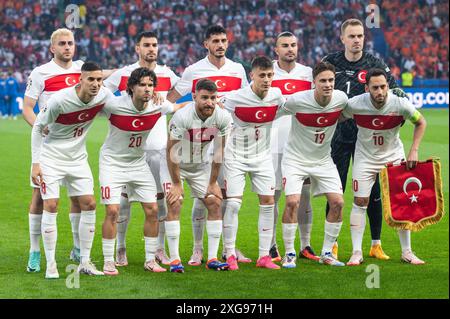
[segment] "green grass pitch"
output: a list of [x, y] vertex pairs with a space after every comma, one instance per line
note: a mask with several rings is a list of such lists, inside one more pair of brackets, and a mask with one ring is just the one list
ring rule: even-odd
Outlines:
[[[382, 242], [385, 252], [392, 257], [390, 261], [378, 261], [368, 257], [370, 242], [370, 230], [367, 226], [364, 241], [365, 263], [359, 267], [329, 267], [303, 259], [299, 261], [296, 269], [284, 269], [276, 271], [255, 268], [255, 262], [241, 266], [238, 272], [212, 272], [202, 267], [193, 267], [186, 265], [192, 250], [191, 212], [192, 200], [186, 199], [182, 210], [180, 252], [186, 268], [185, 274], [164, 273], [160, 274], [144, 272], [143, 213], [139, 205], [134, 204], [127, 240], [127, 249], [130, 266], [121, 269], [118, 277], [81, 277], [79, 288], [68, 288], [65, 283], [70, 273], [65, 271], [70, 262], [68, 258], [72, 243], [68, 210], [68, 200], [64, 188], [61, 194], [58, 222], [57, 258], [60, 280], [45, 280], [45, 259], [42, 245], [41, 273], [30, 274], [26, 272], [29, 245], [28, 230], [28, 208], [31, 192], [29, 185], [30, 155], [30, 127], [23, 121], [0, 120], [0, 156], [1, 160], [0, 179], [0, 298], [179, 298], [183, 299], [200, 298], [281, 298], [286, 299], [321, 298], [449, 298], [449, 220], [447, 214], [439, 223], [412, 235], [413, 250], [428, 263], [422, 267], [400, 263], [400, 244], [395, 231], [383, 222]], [[434, 155], [441, 158], [446, 211], [448, 212], [449, 159], [448, 155], [449, 137], [448, 133], [449, 115], [447, 110], [422, 110], [429, 124], [419, 154], [422, 160]], [[258, 249], [257, 219], [258, 207], [256, 195], [251, 193], [248, 184], [239, 218], [238, 247], [255, 261]], [[89, 161], [95, 178], [97, 203], [99, 203], [98, 174], [98, 154], [107, 131], [107, 121], [103, 118], [97, 118], [88, 136]], [[342, 261], [347, 261], [351, 253], [349, 219], [352, 191], [346, 191], [345, 198], [344, 222], [339, 241], [339, 256]], [[322, 247], [325, 197], [313, 199], [314, 218], [312, 236], [312, 246], [318, 253]], [[101, 244], [101, 227], [104, 216], [104, 206], [97, 204], [97, 225], [92, 254], [93, 260], [100, 269], [103, 263]], [[379, 266], [379, 288], [367, 288], [366, 281], [371, 272], [366, 272], [367, 266], [372, 264]], [[412, 139], [412, 125], [408, 122], [400, 131], [407, 151]], [[282, 240], [280, 217], [277, 229], [277, 235], [280, 251], [284, 252]], [[299, 240], [297, 234], [296, 248], [298, 252]], [[284, 199], [279, 206], [284, 208]]]

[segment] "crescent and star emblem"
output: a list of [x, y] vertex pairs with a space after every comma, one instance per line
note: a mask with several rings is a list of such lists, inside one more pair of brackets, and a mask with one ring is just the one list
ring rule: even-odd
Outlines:
[[376, 118], [372, 120], [372, 125], [375, 127], [379, 127], [383, 125], [384, 123], [380, 121], [380, 119], [378, 118]]
[[223, 89], [226, 85], [226, 83], [219, 79], [220, 80], [216, 80], [215, 83], [218, 89]]
[[68, 76], [65, 78], [65, 82], [67, 86], [72, 86], [76, 84], [76, 80], [70, 76]]
[[[418, 178], [414, 177], [408, 177], [410, 178], [406, 179], [403, 185], [403, 190], [406, 195], [408, 195], [407, 188], [409, 184], [413, 183], [417, 184], [419, 188], [418, 193], [420, 193], [422, 188], [422, 184], [420, 180]], [[411, 203], [416, 202], [418, 202], [418, 195], [417, 197], [414, 193], [409, 199], [411, 200]]]
[[138, 119], [136, 119], [132, 121], [132, 126], [135, 128], [139, 128], [139, 127], [144, 125], [144, 123]]
[[295, 90], [296, 87], [289, 82], [287, 82], [286, 84], [285, 82], [284, 88], [285, 90], [290, 92], [291, 91]]
[[[324, 116], [320, 116], [321, 117], [318, 117], [316, 122], [318, 123], [316, 124], [322, 125], [328, 122], [328, 121]], [[325, 121], [322, 121], [323, 120]]]
[[260, 110], [256, 112], [255, 115], [256, 119], [260, 120], [264, 117], [267, 116], [263, 113], [264, 112]]
[[202, 134], [201, 130], [199, 131], [195, 134], [195, 140], [200, 141], [202, 140]]
[[89, 118], [89, 114], [87, 113], [82, 113], [78, 115], [78, 120], [83, 121]]

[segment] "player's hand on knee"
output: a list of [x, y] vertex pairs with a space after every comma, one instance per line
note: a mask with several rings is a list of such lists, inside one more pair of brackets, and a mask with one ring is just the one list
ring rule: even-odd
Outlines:
[[32, 181], [35, 185], [39, 185], [40, 186], [43, 181], [42, 170], [41, 172], [40, 164], [38, 163], [33, 163], [32, 167], [32, 171], [31, 178], [32, 176]]
[[181, 185], [182, 184], [173, 184], [169, 191], [167, 195], [167, 201], [169, 205], [172, 205], [176, 203], [176, 201], [181, 200], [183, 197], [183, 189]]
[[211, 196], [215, 196], [217, 198], [221, 200], [223, 200], [222, 192], [218, 184], [216, 183], [212, 184], [209, 184], [207, 190], [205, 198], [207, 198]]

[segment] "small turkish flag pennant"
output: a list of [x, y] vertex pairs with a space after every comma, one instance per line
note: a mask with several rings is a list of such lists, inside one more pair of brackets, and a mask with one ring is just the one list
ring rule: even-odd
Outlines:
[[442, 190], [441, 167], [439, 159], [431, 159], [424, 162], [419, 162], [415, 168], [411, 170], [406, 170], [406, 161], [398, 165], [389, 165], [381, 171], [380, 175], [382, 191], [382, 199], [385, 221], [392, 227], [398, 229], [405, 229], [414, 231], [418, 231], [429, 225], [437, 223], [444, 216], [444, 199]]

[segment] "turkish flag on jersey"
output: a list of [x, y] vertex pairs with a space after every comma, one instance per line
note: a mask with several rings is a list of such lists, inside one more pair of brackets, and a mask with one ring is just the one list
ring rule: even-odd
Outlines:
[[290, 95], [300, 91], [309, 90], [311, 89], [311, 82], [302, 80], [294, 79], [283, 79], [278, 80], [273, 80], [272, 83], [272, 87], [279, 87], [283, 95]]
[[[156, 92], [166, 92], [170, 90], [171, 86], [171, 81], [169, 77], [157, 77], [157, 85], [155, 89]], [[127, 88], [128, 76], [122, 76], [118, 88], [119, 92], [126, 91]]]
[[62, 114], [59, 115], [55, 122], [61, 124], [66, 125], [70, 125], [82, 123], [87, 122], [93, 120], [96, 115], [101, 111], [104, 106], [104, 104], [100, 104], [98, 105], [93, 107], [85, 110], [68, 113]]
[[[212, 81], [216, 84], [218, 92], [228, 92], [239, 89], [241, 88], [242, 80], [242, 79], [238, 77], [226, 76], [212, 76], [208, 77], [204, 77]], [[199, 80], [203, 79], [205, 78], [199, 78], [201, 79], [196, 79], [193, 81], [192, 88], [192, 93], [194, 93], [196, 84]]]
[[392, 129], [400, 125], [404, 120], [403, 116], [399, 115], [366, 115], [354, 114], [354, 118], [358, 126], [369, 129], [376, 130], [385, 130]]
[[275, 118], [278, 107], [277, 105], [273, 106], [256, 106], [252, 107], [236, 106], [235, 109], [235, 114], [237, 118], [244, 122], [255, 123], [265, 123], [272, 122]]
[[193, 129], [189, 129], [188, 131], [189, 139], [191, 142], [195, 142], [199, 143], [208, 142], [213, 140], [217, 134], [219, 130], [216, 128], [197, 128]]
[[73, 86], [79, 83], [80, 73], [69, 73], [67, 74], [63, 74], [52, 77], [44, 81], [44, 91], [49, 92], [59, 91], [59, 90]]
[[338, 120], [342, 110], [337, 110], [339, 111], [324, 113], [296, 113], [295, 116], [300, 123], [306, 126], [311, 127], [326, 127], [333, 126]]
[[381, 177], [383, 208], [385, 215], [386, 222], [392, 227], [399, 229], [406, 229], [414, 231], [418, 231], [429, 225], [437, 223], [441, 219], [444, 214], [444, 208], [442, 188], [441, 167], [439, 159], [431, 159], [424, 162], [419, 162], [415, 169], [407, 171], [405, 167], [406, 163], [398, 165], [389, 165], [381, 171], [380, 176]]
[[111, 114], [109, 119], [112, 125], [124, 131], [147, 131], [152, 129], [158, 120], [161, 116], [161, 112], [153, 114], [139, 116], [119, 115], [115, 114]]

